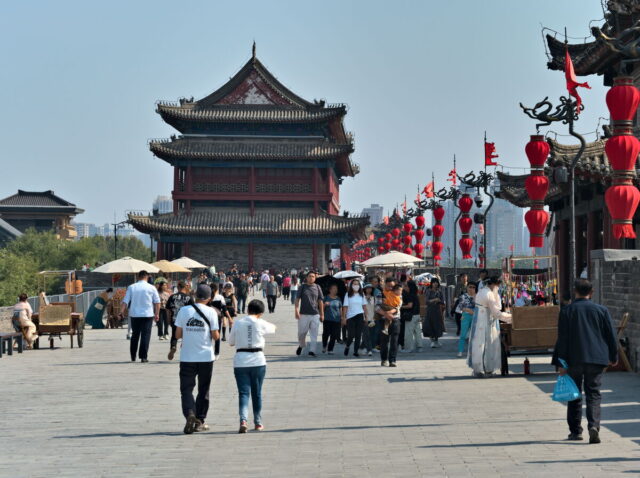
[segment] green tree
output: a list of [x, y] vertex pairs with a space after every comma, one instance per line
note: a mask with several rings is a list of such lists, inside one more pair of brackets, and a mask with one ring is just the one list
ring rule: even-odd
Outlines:
[[37, 274], [38, 270], [33, 260], [29, 257], [25, 256], [23, 257], [10, 252], [6, 249], [0, 249], [0, 306], [5, 306], [12, 305], [17, 302], [18, 297], [22, 292], [32, 296], [36, 292], [37, 284]]

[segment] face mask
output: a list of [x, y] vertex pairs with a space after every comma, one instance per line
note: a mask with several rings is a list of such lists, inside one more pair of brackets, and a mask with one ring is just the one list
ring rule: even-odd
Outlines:
[[360, 287], [359, 285], [353, 285], [352, 288], [352, 290], [356, 292], [359, 291]]

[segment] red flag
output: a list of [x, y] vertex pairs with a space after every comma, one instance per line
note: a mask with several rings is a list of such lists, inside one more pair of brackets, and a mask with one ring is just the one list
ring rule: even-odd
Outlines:
[[457, 184], [457, 173], [455, 168], [451, 170], [448, 175], [450, 177], [446, 180], [451, 182], [453, 186], [456, 186]]
[[419, 205], [421, 201], [420, 194], [418, 191], [415, 202], [416, 205]]
[[572, 60], [567, 47], [565, 50], [565, 60], [564, 65], [566, 82], [566, 86], [569, 93], [572, 96], [576, 99], [576, 114], [579, 114], [580, 110], [580, 107], [582, 103], [581, 98], [577, 91], [577, 87], [583, 87], [589, 89], [591, 89], [587, 82], [581, 83], [578, 82], [576, 77]]
[[495, 154], [496, 150], [494, 143], [490, 143], [485, 141], [484, 145], [485, 153], [485, 166], [495, 166], [499, 164], [492, 160], [500, 156]]
[[426, 198], [433, 198], [434, 196], [434, 182], [432, 181], [428, 183], [423, 190], [423, 194], [424, 193]]

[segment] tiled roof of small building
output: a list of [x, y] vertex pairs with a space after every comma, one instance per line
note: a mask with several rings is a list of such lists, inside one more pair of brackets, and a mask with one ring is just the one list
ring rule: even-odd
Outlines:
[[326, 236], [334, 234], [349, 233], [356, 235], [363, 234], [364, 229], [369, 223], [369, 217], [348, 217], [329, 215], [323, 215], [315, 217], [309, 214], [258, 214], [254, 216], [222, 211], [217, 212], [194, 212], [190, 215], [182, 214], [177, 215], [169, 214], [154, 216], [146, 216], [129, 214], [128, 221], [137, 230], [144, 233], [154, 233], [184, 235], [241, 236], [265, 235], [282, 236]]
[[276, 138], [255, 140], [251, 139], [241, 139], [201, 137], [182, 137], [170, 140], [151, 140], [149, 149], [157, 156], [165, 160], [185, 159], [202, 160], [318, 160], [335, 158], [340, 155], [349, 154], [354, 150], [353, 143], [339, 144], [322, 140], [303, 140], [281, 139]]
[[20, 190], [15, 194], [0, 200], [0, 208], [5, 207], [23, 207], [46, 208], [71, 208], [82, 212], [82, 210], [77, 209], [75, 205], [55, 195], [53, 191], [33, 192], [29, 191]]

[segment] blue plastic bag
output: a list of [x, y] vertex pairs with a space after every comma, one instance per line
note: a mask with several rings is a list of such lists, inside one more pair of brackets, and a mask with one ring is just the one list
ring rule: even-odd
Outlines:
[[[555, 385], [552, 396], [552, 400], [562, 402], [572, 401], [580, 398], [581, 394], [577, 386], [571, 377], [567, 374], [559, 376]], [[563, 369], [568, 369], [568, 366], [563, 359], [558, 359]]]

